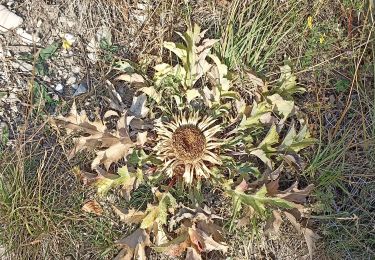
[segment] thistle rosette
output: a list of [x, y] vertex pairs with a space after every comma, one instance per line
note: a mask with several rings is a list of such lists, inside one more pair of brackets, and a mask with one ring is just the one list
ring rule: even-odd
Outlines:
[[[141, 184], [152, 188], [154, 201], [150, 201], [144, 212], [130, 209], [128, 213], [119, 216], [127, 223], [140, 224], [140, 228], [120, 243], [124, 248], [123, 253], [136, 257], [145, 254], [144, 247], [152, 244], [168, 250], [178, 248], [178, 254], [174, 251], [170, 255], [180, 255], [185, 249], [198, 254], [215, 250], [227, 251], [226, 246], [218, 247], [220, 239], [211, 240], [210, 232], [198, 229], [198, 223], [184, 227], [188, 232], [168, 242], [165, 227], [167, 221], [171, 219], [177, 204], [190, 196], [192, 204], [201, 203], [194, 195], [202, 195], [201, 186], [207, 184], [222, 190], [223, 194], [232, 198], [234, 219], [241, 214], [242, 218], [237, 222], [246, 223], [255, 217], [264, 219], [271, 212], [280, 223], [278, 216], [282, 213], [292, 222], [305, 216], [304, 203], [313, 186], [299, 189], [297, 181], [290, 189], [279, 191], [279, 183], [286, 167], [297, 173], [302, 166], [298, 152], [316, 141], [310, 137], [307, 121], [294, 102], [293, 94], [305, 91], [298, 85], [289, 65], [282, 66], [279, 80], [271, 85], [250, 72], [240, 78], [229, 70], [211, 50], [217, 40], [204, 38], [204, 34], [196, 24], [180, 35], [186, 44], [164, 43], [164, 47], [179, 57], [179, 62], [174, 66], [164, 63], [156, 65], [152, 79], [128, 61], [117, 64], [122, 74], [115, 78], [138, 88], [142, 94], [134, 97], [131, 107], [126, 111], [123, 104], [116, 105], [118, 112], [107, 111], [103, 119], [90, 122], [84, 113], [73, 112], [69, 117], [58, 118], [59, 122], [76, 134], [84, 134], [79, 138], [73, 153], [91, 148], [96, 154], [92, 167], [99, 175], [84, 174], [86, 181], [97, 187], [99, 194], [104, 195], [111, 190], [121, 187], [129, 199]], [[116, 129], [108, 129], [104, 121], [114, 117], [118, 119]], [[238, 92], [246, 88], [246, 100]], [[184, 184], [189, 184], [189, 196], [184, 188]], [[117, 175], [108, 172], [117, 168]], [[174, 198], [175, 193], [181, 193], [179, 199]], [[173, 237], [180, 232], [172, 232], [169, 237]], [[198, 235], [205, 240], [200, 241]]]

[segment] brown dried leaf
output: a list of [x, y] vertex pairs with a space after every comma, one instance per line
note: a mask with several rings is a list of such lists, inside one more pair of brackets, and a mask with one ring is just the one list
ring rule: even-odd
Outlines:
[[255, 212], [255, 210], [250, 206], [248, 206], [244, 208], [244, 212], [241, 218], [238, 220], [237, 225], [238, 228], [244, 227], [249, 225], [250, 223], [250, 219], [254, 216]]
[[191, 241], [195, 246], [198, 250], [200, 252], [209, 252], [215, 250], [219, 250], [224, 252], [225, 253], [227, 252], [228, 248], [225, 243], [220, 243], [216, 241], [210, 236], [202, 230], [198, 229], [193, 226], [193, 227], [188, 229], [189, 236]]
[[[189, 223], [198, 223], [199, 221], [203, 221], [207, 223], [213, 223], [214, 218], [215, 219], [219, 219], [220, 217], [211, 213], [211, 212], [207, 207], [203, 208], [197, 207], [199, 208], [192, 209], [188, 207], [182, 206], [177, 213], [173, 216], [169, 222], [169, 230], [172, 231], [174, 226], [179, 223], [184, 221], [185, 220], [189, 220]], [[190, 226], [187, 227], [191, 227], [191, 224]]]
[[291, 187], [284, 191], [283, 191], [278, 194], [277, 193], [277, 197], [282, 198], [289, 201], [297, 203], [302, 204], [306, 203], [307, 195], [308, 197], [314, 187], [313, 183], [309, 185], [300, 191], [297, 187], [299, 182], [295, 182]]
[[133, 232], [132, 234], [117, 241], [116, 244], [123, 246], [124, 246], [127, 248], [135, 250], [137, 248], [138, 244], [142, 244], [146, 246], [151, 244], [149, 235], [146, 231], [146, 230], [138, 228], [138, 229]]
[[284, 212], [285, 215], [299, 233], [304, 235], [305, 240], [308, 248], [310, 259], [313, 259], [313, 255], [315, 247], [315, 243], [320, 237], [310, 229], [306, 227], [302, 227], [300, 223], [298, 223], [295, 217], [291, 214], [287, 212]]
[[133, 258], [134, 253], [133, 250], [131, 250], [127, 248], [123, 248], [116, 256], [116, 257], [112, 259], [115, 260], [132, 260]]
[[280, 227], [283, 221], [279, 212], [275, 210], [272, 213], [272, 217], [270, 217], [267, 221], [265, 228], [265, 234], [270, 236], [278, 234]]
[[121, 209], [115, 206], [112, 206], [113, 209], [118, 216], [119, 216], [121, 221], [128, 224], [140, 224], [145, 216], [145, 212], [139, 211], [132, 209], [129, 210]]
[[86, 202], [81, 209], [84, 211], [89, 213], [93, 213], [97, 215], [102, 215], [103, 211], [103, 210], [99, 203], [95, 200], [91, 200], [91, 201]]
[[135, 146], [134, 145], [130, 138], [123, 138], [116, 140], [118, 141], [117, 143], [112, 145], [103, 151], [98, 151], [97, 154], [96, 158], [92, 161], [91, 168], [94, 169], [101, 164], [104, 164], [105, 168], [109, 169], [111, 164], [118, 161], [123, 158], [127, 156], [130, 152], [130, 149]]
[[242, 192], [246, 192], [244, 191], [248, 190], [249, 186], [247, 182], [245, 181], [247, 180], [242, 180], [242, 182], [238, 185], [236, 186], [235, 190]]
[[276, 179], [276, 180], [268, 182], [269, 183], [265, 184], [267, 190], [267, 194], [270, 196], [274, 196], [280, 192], [279, 189], [279, 179]]
[[117, 77], [116, 80], [120, 80], [128, 82], [135, 85], [136, 86], [143, 87], [147, 86], [147, 84], [145, 80], [140, 74], [134, 73], [130, 73], [126, 74], [123, 74]]
[[192, 247], [188, 247], [187, 250], [187, 252], [185, 260], [202, 260], [201, 255]]
[[187, 232], [184, 232], [176, 238], [170, 241], [169, 242], [154, 248], [157, 251], [173, 257], [181, 256], [181, 255], [191, 244], [189, 236]]
[[[128, 133], [128, 127], [126, 123], [126, 113], [120, 117], [117, 123], [117, 128], [115, 132], [110, 132], [102, 121], [97, 119], [93, 122], [90, 122], [84, 111], [78, 114], [74, 103], [70, 113], [67, 117], [59, 116], [52, 120], [52, 124], [59, 125], [65, 127], [68, 133], [75, 133], [79, 132], [81, 136], [76, 139], [76, 145], [69, 154], [68, 158], [71, 158], [78, 152], [85, 149], [95, 150], [97, 155], [92, 164], [92, 169], [96, 169], [100, 164], [104, 164], [108, 170], [111, 164], [127, 156], [131, 149], [135, 145], [131, 140]], [[106, 117], [111, 116], [118, 115], [117, 112], [107, 110]]]

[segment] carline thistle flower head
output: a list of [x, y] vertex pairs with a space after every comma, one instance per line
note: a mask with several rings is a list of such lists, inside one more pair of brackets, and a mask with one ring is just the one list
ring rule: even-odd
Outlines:
[[172, 122], [164, 122], [158, 121], [156, 127], [157, 133], [159, 137], [158, 144], [155, 148], [158, 158], [164, 162], [164, 167], [161, 169], [170, 177], [183, 174], [182, 175], [186, 183], [191, 184], [195, 176], [197, 178], [209, 178], [211, 173], [210, 166], [215, 165], [220, 165], [221, 161], [215, 150], [222, 144], [214, 137], [216, 133], [220, 131], [220, 125], [215, 125], [216, 120], [208, 116], [199, 118], [199, 114], [196, 112], [189, 115], [180, 114], [173, 116]]

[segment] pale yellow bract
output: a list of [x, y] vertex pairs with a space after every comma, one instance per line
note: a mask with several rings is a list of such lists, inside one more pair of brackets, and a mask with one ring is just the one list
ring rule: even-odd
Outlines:
[[215, 151], [222, 143], [214, 137], [216, 133], [220, 131], [220, 125], [216, 124], [216, 120], [211, 117], [199, 117], [199, 113], [193, 113], [187, 116], [181, 114], [173, 117], [173, 121], [164, 123], [160, 121], [156, 123], [156, 128], [158, 136], [158, 143], [155, 148], [158, 158], [166, 164], [162, 169], [170, 178], [176, 175], [182, 174], [186, 183], [191, 184], [194, 178], [209, 178], [211, 172], [210, 165], [221, 165], [221, 160]]

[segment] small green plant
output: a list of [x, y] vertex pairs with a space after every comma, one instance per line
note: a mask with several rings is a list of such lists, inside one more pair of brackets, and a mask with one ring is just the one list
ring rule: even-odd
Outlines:
[[351, 82], [349, 80], [343, 79], [339, 79], [341, 80], [336, 81], [334, 85], [337, 92], [343, 92], [347, 91], [350, 87]]
[[3, 145], [4, 146], [8, 142], [9, 138], [9, 129], [7, 125], [5, 125], [7, 124], [3, 125], [1, 129], [0, 130], [1, 130], [0, 141], [0, 153]]
[[105, 38], [101, 38], [100, 40], [100, 44], [99, 45], [101, 49], [104, 53], [103, 56], [105, 61], [110, 62], [111, 62], [114, 60], [114, 56], [118, 51], [119, 47], [117, 45], [113, 45], [109, 40]]

